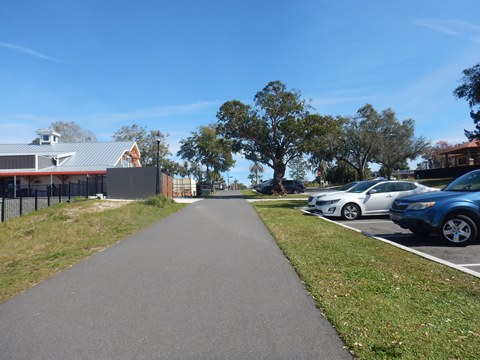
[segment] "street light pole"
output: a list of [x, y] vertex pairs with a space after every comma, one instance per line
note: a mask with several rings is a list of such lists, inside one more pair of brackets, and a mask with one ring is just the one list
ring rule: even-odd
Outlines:
[[159, 195], [160, 191], [160, 183], [159, 170], [160, 172], [159, 165], [159, 154], [160, 136], [160, 132], [158, 131], [156, 138], [157, 147], [156, 158], [156, 195]]

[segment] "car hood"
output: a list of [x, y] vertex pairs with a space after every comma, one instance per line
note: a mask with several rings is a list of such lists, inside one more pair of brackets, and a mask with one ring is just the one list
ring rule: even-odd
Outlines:
[[320, 197], [333, 195], [341, 193], [344, 193], [345, 191], [332, 190], [329, 190], [325, 191], [316, 193], [309, 195], [312, 197]]
[[366, 194], [362, 193], [350, 193], [346, 191], [338, 191], [340, 192], [330, 193], [326, 196], [322, 196], [319, 200], [323, 201], [340, 200], [356, 198], [364, 198]]
[[415, 195], [399, 199], [398, 201], [411, 203], [415, 202], [419, 202], [438, 201], [449, 199], [449, 198], [460, 197], [467, 199], [480, 199], [480, 192], [470, 192], [448, 191], [433, 191], [431, 192], [424, 193], [417, 195]]

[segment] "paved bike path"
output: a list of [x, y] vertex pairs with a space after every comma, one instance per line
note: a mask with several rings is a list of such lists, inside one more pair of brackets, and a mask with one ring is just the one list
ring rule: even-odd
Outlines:
[[298, 359], [351, 359], [331, 325], [324, 319], [305, 290], [296, 274], [251, 206], [243, 199], [232, 197], [236, 192], [226, 192], [224, 197], [199, 201], [163, 220], [0, 305], [0, 359]]

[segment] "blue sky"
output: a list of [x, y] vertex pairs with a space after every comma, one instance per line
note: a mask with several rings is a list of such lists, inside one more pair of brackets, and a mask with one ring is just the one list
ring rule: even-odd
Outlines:
[[[217, 109], [224, 102], [234, 98], [251, 104], [255, 93], [272, 80], [281, 80], [290, 89], [298, 89], [320, 114], [352, 115], [367, 102], [379, 110], [392, 107], [400, 121], [412, 117], [416, 122], [416, 133], [434, 142], [441, 140], [456, 143], [466, 141], [462, 130], [474, 128], [466, 101], [454, 99], [452, 92], [459, 83], [462, 70], [480, 62], [480, 4], [478, 0], [333, 1], [285, 0], [158, 1], [92, 0], [73, 1], [57, 0], [2, 1], [0, 12], [0, 143], [28, 143], [35, 137], [35, 130], [47, 126], [54, 121], [73, 121], [94, 132], [100, 141], [110, 141], [115, 130], [134, 123], [167, 133], [171, 151], [176, 154], [179, 140], [186, 137], [199, 126], [215, 122]], [[238, 158], [236, 166], [230, 175], [246, 184], [249, 162]], [[268, 168], [265, 177], [272, 174]]]

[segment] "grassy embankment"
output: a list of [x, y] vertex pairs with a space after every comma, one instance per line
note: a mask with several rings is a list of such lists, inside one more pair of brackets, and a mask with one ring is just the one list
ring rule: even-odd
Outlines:
[[304, 215], [292, 207], [304, 204], [298, 201], [286, 201], [274, 202], [257, 202], [253, 205], [302, 279], [321, 310], [335, 327], [349, 349], [358, 359], [478, 359], [480, 352], [480, 279], [417, 256], [397, 248], [311, 216]]
[[82, 201], [71, 203], [62, 203], [0, 224], [0, 302], [5, 300], [62, 270], [76, 263], [139, 230], [169, 215], [185, 206], [185, 204], [175, 204], [170, 201], [152, 198], [147, 201], [141, 201], [118, 205], [119, 203], [104, 201]]

